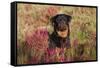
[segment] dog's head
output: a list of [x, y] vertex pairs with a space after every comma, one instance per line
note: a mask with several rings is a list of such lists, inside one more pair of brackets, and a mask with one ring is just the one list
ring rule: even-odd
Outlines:
[[63, 14], [59, 14], [57, 15], [52, 17], [51, 19], [52, 25], [53, 23], [54, 30], [57, 34], [59, 36], [63, 38], [67, 37], [68, 35], [69, 37], [69, 24], [71, 20], [72, 17], [69, 15]]

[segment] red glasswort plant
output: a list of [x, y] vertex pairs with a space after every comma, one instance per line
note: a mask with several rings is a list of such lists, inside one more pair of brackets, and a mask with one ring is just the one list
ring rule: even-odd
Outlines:
[[46, 29], [42, 28], [43, 29], [40, 28], [35, 30], [31, 33], [31, 34], [26, 36], [26, 40], [28, 48], [31, 50], [31, 60], [30, 58], [29, 63], [35, 63], [33, 64], [38, 63], [39, 63], [43, 54], [46, 50], [48, 47], [48, 33]]
[[33, 48], [38, 50], [39, 49], [46, 49], [48, 46], [48, 33], [46, 29], [38, 29], [34, 31], [33, 31], [31, 35], [26, 37], [26, 41], [28, 45], [29, 48]]

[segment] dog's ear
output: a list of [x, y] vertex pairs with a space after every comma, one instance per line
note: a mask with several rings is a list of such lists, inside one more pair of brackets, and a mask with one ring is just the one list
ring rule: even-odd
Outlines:
[[66, 17], [67, 23], [69, 24], [72, 18], [70, 15], [65, 15]]
[[54, 26], [55, 21], [56, 17], [57, 16], [52, 16], [54, 17], [51, 17], [50, 21], [53, 26]]

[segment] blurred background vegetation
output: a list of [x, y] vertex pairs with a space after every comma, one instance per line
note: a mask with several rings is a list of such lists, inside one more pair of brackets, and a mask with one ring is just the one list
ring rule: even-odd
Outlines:
[[[55, 5], [39, 5], [39, 4], [19, 4], [17, 5], [17, 62], [18, 64], [30, 64], [30, 63], [37, 64], [37, 63], [47, 63], [45, 61], [41, 60], [42, 57], [42, 59], [45, 58], [44, 60], [47, 60], [48, 58], [46, 58], [44, 57], [44, 53], [46, 48], [48, 48], [48, 42], [47, 41], [48, 40], [47, 34], [45, 35], [46, 37], [43, 37], [43, 38], [41, 36], [45, 36], [40, 34], [42, 34], [36, 31], [40, 29], [46, 29], [49, 32], [50, 35], [53, 32], [53, 28], [50, 19], [53, 16], [57, 14], [60, 14], [63, 13], [63, 14], [67, 14], [72, 16], [72, 20], [70, 24], [70, 40], [71, 40], [71, 48], [69, 49], [64, 50], [64, 54], [66, 58], [69, 58], [68, 62], [71, 62], [71, 61], [87, 61], [87, 60], [96, 60], [96, 8], [93, 8], [93, 7], [56, 6]], [[36, 40], [37, 37], [38, 40], [36, 42], [33, 41], [35, 39]], [[42, 43], [36, 43], [36, 42], [42, 42]], [[55, 62], [61, 62], [61, 61], [55, 61]], [[41, 40], [38, 39], [39, 38], [41, 37]], [[39, 48], [39, 45], [41, 44], [40, 48]], [[33, 59], [28, 59], [32, 57]], [[42, 32], [45, 32], [45, 31], [42, 31]], [[27, 41], [30, 43], [27, 43]], [[38, 47], [35, 49], [35, 47]], [[38, 35], [38, 37], [36, 35]], [[36, 44], [34, 44], [35, 42]], [[41, 30], [40, 31], [41, 32]]]

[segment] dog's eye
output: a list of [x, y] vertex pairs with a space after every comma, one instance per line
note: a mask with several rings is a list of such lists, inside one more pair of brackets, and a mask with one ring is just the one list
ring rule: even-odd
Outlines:
[[64, 31], [68, 29], [67, 27], [62, 27], [64, 28], [58, 28], [57, 31]]
[[62, 32], [68, 29], [60, 29], [57, 31], [60, 31]]
[[59, 25], [58, 25], [56, 29], [59, 31], [63, 31], [68, 29], [68, 26], [65, 24], [66, 25], [62, 24], [64, 25], [61, 24]]

